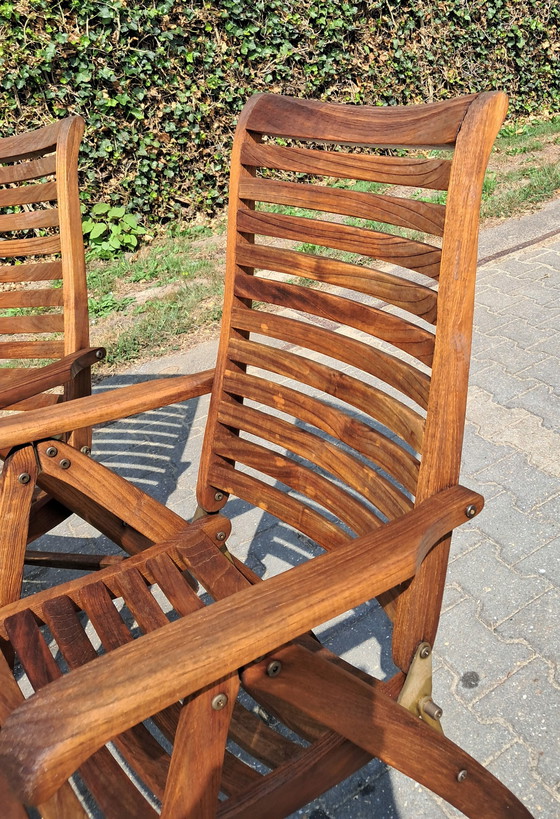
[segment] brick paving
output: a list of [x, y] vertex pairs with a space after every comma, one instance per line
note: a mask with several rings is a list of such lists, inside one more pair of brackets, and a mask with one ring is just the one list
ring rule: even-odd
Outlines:
[[[559, 676], [556, 663], [559, 655], [560, 435], [560, 236], [541, 241], [537, 238], [559, 222], [559, 201], [539, 214], [510, 222], [482, 235], [482, 257], [529, 240], [534, 243], [484, 263], [479, 270], [472, 368], [461, 481], [486, 496], [484, 513], [455, 533], [440, 630], [435, 652], [434, 699], [444, 708], [444, 732], [499, 776], [526, 804], [536, 817], [560, 817]], [[194, 488], [207, 403], [206, 397], [106, 426], [95, 433], [94, 452], [97, 458], [186, 517], [194, 512]], [[296, 815], [310, 819], [432, 818], [457, 816], [458, 812], [402, 775], [376, 761]], [[310, 553], [309, 543], [264, 513], [251, 511], [242, 501], [232, 501], [227, 509], [236, 518], [230, 548], [264, 577], [303, 561]], [[384, 616], [376, 605], [367, 604], [317, 630], [328, 646], [382, 678], [394, 672], [390, 656], [390, 636]], [[106, 381], [102, 390], [149, 378], [212, 367], [216, 344], [208, 341], [186, 355], [168, 356]], [[104, 540], [85, 523], [72, 519], [55, 533], [67, 549], [84, 548], [85, 537], [92, 552], [106, 547]], [[29, 569], [26, 576], [26, 594], [65, 577], [62, 572]], [[54, 534], [43, 538], [43, 548], [53, 548]]]

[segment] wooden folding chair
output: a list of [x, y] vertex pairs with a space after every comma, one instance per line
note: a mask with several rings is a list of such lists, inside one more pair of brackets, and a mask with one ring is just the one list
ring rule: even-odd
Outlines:
[[[0, 751], [5, 799], [17, 817], [20, 803], [39, 805], [44, 816], [82, 816], [84, 795], [106, 816], [223, 817], [284, 817], [377, 757], [418, 781], [471, 817], [529, 817], [529, 813], [511, 792], [441, 732], [438, 709], [431, 699], [431, 651], [437, 630], [451, 530], [481, 511], [483, 498], [458, 484], [470, 349], [479, 207], [484, 173], [491, 145], [506, 113], [506, 97], [497, 92], [421, 106], [384, 108], [346, 106], [267, 95], [252, 97], [240, 117], [233, 150], [224, 320], [198, 483], [199, 509], [189, 525], [98, 464], [76, 460], [67, 468], [48, 456], [49, 436], [134, 411], [134, 394], [123, 391], [119, 407], [98, 395], [28, 415], [25, 429], [15, 420], [3, 425], [0, 446], [35, 440], [39, 476], [72, 507], [134, 530], [139, 553], [112, 567], [8, 605], [0, 611], [0, 634], [16, 658], [17, 685], [8, 662], [0, 668]], [[263, 582], [226, 549], [230, 523], [221, 513], [230, 495], [252, 503], [314, 542], [323, 554]], [[310, 629], [376, 596], [393, 622], [393, 658], [400, 671], [388, 681], [377, 681], [324, 648]], [[349, 180], [447, 192], [447, 203], [365, 191]], [[376, 222], [442, 237], [442, 245], [381, 230]], [[182, 381], [184, 392], [201, 393], [211, 380], [207, 373]], [[283, 728], [261, 721], [253, 703], [276, 716]], [[185, 569], [198, 580], [207, 596], [197, 594], [185, 579]], [[414, 152], [421, 147], [439, 151], [427, 159]], [[297, 211], [277, 213], [279, 204]]]
[[[0, 416], [0, 430], [12, 414], [46, 408], [91, 394], [90, 366], [105, 357], [105, 349], [89, 347], [88, 303], [78, 183], [78, 151], [85, 124], [80, 117], [70, 117], [35, 131], [0, 140], [0, 208], [7, 210], [0, 217], [0, 336]], [[98, 568], [118, 557], [25, 550], [27, 545], [72, 514], [61, 494], [51, 493], [37, 470], [32, 438], [19, 437], [18, 448], [0, 447], [0, 457], [5, 458], [0, 479], [0, 517], [4, 523], [0, 535], [0, 606], [19, 597], [24, 563], [84, 570]], [[84, 463], [91, 450], [91, 428], [89, 424], [63, 432], [62, 439], [73, 448], [69, 458]], [[151, 407], [182, 399], [180, 387], [158, 382], [150, 386]], [[64, 461], [55, 440], [48, 449], [52, 457]], [[25, 429], [25, 419], [14, 420]], [[126, 532], [123, 549], [131, 539]], [[21, 366], [26, 359], [30, 367]]]

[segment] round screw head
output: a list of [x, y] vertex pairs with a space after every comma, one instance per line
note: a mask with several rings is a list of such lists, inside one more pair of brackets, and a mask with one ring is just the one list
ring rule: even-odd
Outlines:
[[49, 446], [45, 451], [47, 456], [50, 457], [54, 457], [58, 454], [58, 450], [57, 448], [53, 446]]
[[102, 359], [105, 357], [106, 353], [105, 349], [98, 349], [95, 354], [97, 359], [101, 360]]
[[69, 468], [71, 464], [70, 460], [64, 458], [59, 461], [59, 466], [63, 469], [67, 469]]
[[223, 500], [224, 496], [225, 495], [221, 492], [216, 492], [214, 496], [215, 501], [219, 501]]
[[216, 533], [216, 539], [219, 541], [225, 541], [226, 539], [226, 534], [224, 531], [220, 531]]
[[275, 677], [279, 675], [282, 669], [282, 665], [280, 661], [274, 660], [269, 663], [267, 667], [266, 672], [269, 677]]
[[431, 647], [426, 642], [421, 648], [419, 652], [419, 654], [420, 658], [425, 659], [426, 659], [430, 656], [431, 652]]
[[83, 446], [80, 450], [80, 452], [88, 456], [91, 454], [91, 448], [88, 446]]
[[30, 475], [31, 474], [23, 472], [25, 473], [21, 473], [18, 477], [18, 481], [22, 484], [27, 484], [30, 482], [31, 478], [30, 479]]
[[458, 772], [457, 777], [457, 782], [461, 782], [465, 781], [468, 775], [467, 769], [463, 769]]
[[470, 504], [466, 509], [465, 511], [466, 517], [470, 519], [477, 515], [477, 508], [474, 504]]
[[213, 698], [211, 704], [213, 710], [221, 710], [227, 705], [228, 699], [227, 695], [223, 693], [220, 693]]

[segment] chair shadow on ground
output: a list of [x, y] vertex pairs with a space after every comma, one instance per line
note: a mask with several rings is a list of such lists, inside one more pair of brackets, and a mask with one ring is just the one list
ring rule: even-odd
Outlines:
[[[193, 515], [196, 506], [195, 489], [203, 426], [196, 423], [199, 416], [205, 419], [207, 400], [205, 396], [107, 424], [94, 430], [93, 457], [149, 495], [187, 519]], [[322, 552], [308, 538], [279, 521], [271, 515], [235, 497], [227, 505], [224, 511], [234, 524], [230, 549], [260, 576], [269, 576], [304, 562]], [[391, 626], [381, 607], [373, 600], [317, 628], [316, 633], [326, 647], [380, 679], [391, 677], [396, 670], [391, 657]], [[394, 800], [391, 781], [385, 764], [373, 759], [366, 767], [294, 815], [314, 819], [338, 819], [341, 804], [359, 793], [359, 802], [349, 815], [347, 805], [343, 808], [345, 815], [360, 819], [376, 814], [388, 819], [401, 816]], [[31, 545], [35, 549], [102, 554], [116, 554], [120, 548], [75, 515]], [[78, 576], [78, 571], [27, 566], [25, 570], [23, 594], [27, 595]], [[162, 375], [123, 375], [108, 378], [97, 391], [109, 391], [143, 381], [152, 380]], [[189, 478], [184, 477], [187, 470], [192, 470]]]

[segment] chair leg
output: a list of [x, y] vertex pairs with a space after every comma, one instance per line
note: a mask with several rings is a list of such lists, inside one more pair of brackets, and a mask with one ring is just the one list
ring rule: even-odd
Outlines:
[[239, 676], [235, 674], [187, 699], [181, 710], [161, 813], [162, 819], [212, 819], [216, 814], [226, 742], [232, 714], [239, 687]]
[[0, 480], [0, 519], [2, 523], [0, 534], [0, 607], [15, 600], [20, 597], [23, 574], [24, 556], [27, 543], [28, 523], [37, 474], [37, 465], [33, 447], [30, 445], [16, 450], [9, 455], [5, 462]]
[[[261, 662], [246, 669], [242, 676], [243, 684], [257, 699], [261, 691], [293, 704], [344, 737], [431, 790], [473, 819], [483, 816], [490, 819], [530, 819], [531, 815], [518, 799], [497, 779], [458, 746], [414, 716], [384, 693], [382, 684], [371, 686], [349, 673], [325, 661], [301, 647], [293, 645], [276, 652]], [[280, 672], [271, 678], [266, 672], [272, 659], [280, 663]]]

